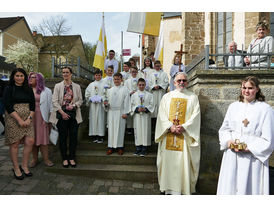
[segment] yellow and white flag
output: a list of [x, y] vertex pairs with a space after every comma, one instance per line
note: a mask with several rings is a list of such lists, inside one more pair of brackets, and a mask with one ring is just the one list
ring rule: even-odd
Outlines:
[[102, 21], [102, 26], [101, 26], [99, 38], [96, 49], [93, 65], [93, 67], [97, 68], [102, 70], [103, 73], [103, 77], [105, 77], [104, 69], [104, 65], [105, 59], [107, 55], [107, 42], [106, 38], [104, 22], [104, 17]]
[[163, 66], [163, 49], [164, 43], [163, 28], [163, 21], [162, 19], [161, 23], [159, 35], [156, 47], [154, 56], [155, 60], [159, 60]]
[[158, 36], [160, 27], [161, 17], [162, 12], [131, 12], [127, 31], [130, 32], [132, 32], [144, 34], [155, 36]]

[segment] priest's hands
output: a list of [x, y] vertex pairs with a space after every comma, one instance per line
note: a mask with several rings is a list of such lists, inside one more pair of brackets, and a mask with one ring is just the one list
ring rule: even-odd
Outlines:
[[122, 117], [124, 119], [128, 118], [127, 117], [127, 114], [123, 114]]
[[171, 133], [173, 133], [177, 135], [178, 135], [182, 134], [185, 130], [182, 125], [172, 125], [170, 129]]

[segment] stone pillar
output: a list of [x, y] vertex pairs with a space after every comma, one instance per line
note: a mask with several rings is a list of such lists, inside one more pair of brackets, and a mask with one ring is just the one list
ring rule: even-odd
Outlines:
[[204, 48], [205, 40], [205, 30], [204, 26], [205, 20], [205, 13], [203, 12], [183, 12], [182, 15], [182, 19], [183, 23], [182, 27], [183, 41], [183, 50], [188, 52], [188, 54], [184, 55], [183, 56], [183, 61], [186, 65], [190, 63], [195, 56], [201, 53], [201, 52]]
[[246, 12], [245, 15], [245, 44], [246, 48], [244, 49], [247, 49], [252, 39], [254, 39], [256, 36], [256, 31], [255, 31], [257, 23], [259, 22], [259, 18], [260, 14], [259, 12]]

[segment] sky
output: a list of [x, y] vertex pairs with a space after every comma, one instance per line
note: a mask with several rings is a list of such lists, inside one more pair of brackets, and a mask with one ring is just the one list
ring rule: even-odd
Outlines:
[[[81, 35], [83, 42], [88, 42], [94, 44], [98, 41], [101, 26], [102, 22], [102, 16], [103, 12], [0, 12], [0, 17], [9, 17], [24, 16], [31, 30], [33, 30], [34, 26], [38, 26], [42, 21], [43, 19], [47, 19], [51, 17], [59, 16], [63, 16], [67, 20], [67, 24], [71, 29], [67, 35]], [[139, 34], [127, 32], [127, 28], [130, 14], [130, 12], [104, 12], [105, 20], [105, 28], [107, 39], [107, 46], [108, 50], [113, 49], [119, 56], [121, 53], [121, 33], [123, 30], [123, 49], [131, 49], [131, 55], [140, 54], [139, 41]], [[125, 60], [129, 58], [130, 57], [125, 57]]]

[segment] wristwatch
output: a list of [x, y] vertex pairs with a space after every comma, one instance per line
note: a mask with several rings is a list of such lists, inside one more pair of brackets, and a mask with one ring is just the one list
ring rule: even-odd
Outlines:
[[32, 116], [29, 116], [28, 119], [32, 119]]

